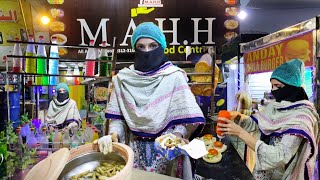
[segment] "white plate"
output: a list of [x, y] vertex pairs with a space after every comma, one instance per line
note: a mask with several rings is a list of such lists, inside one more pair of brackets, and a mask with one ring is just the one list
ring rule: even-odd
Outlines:
[[53, 36], [56, 36], [57, 38], [57, 44], [62, 45], [66, 43], [67, 41], [67, 37], [63, 34], [54, 34], [51, 36], [51, 40]]

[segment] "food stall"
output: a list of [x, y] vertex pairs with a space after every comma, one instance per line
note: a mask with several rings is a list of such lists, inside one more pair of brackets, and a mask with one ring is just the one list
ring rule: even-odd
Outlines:
[[[108, 131], [105, 126], [104, 110], [109, 100], [112, 85], [110, 81], [123, 64], [127, 65], [132, 63], [133, 50], [130, 46], [131, 31], [140, 23], [144, 21], [152, 21], [158, 24], [164, 32], [169, 34], [167, 41], [168, 47], [165, 52], [169, 59], [177, 65], [196, 66], [193, 62], [186, 60], [187, 45], [192, 45], [191, 52], [195, 54], [203, 54], [201, 46], [211, 46], [215, 48], [238, 34], [239, 24], [235, 18], [239, 1], [225, 1], [221, 3], [194, 2], [183, 9], [191, 14], [185, 17], [185, 12], [180, 13], [181, 18], [169, 18], [177, 13], [171, 9], [177, 4], [164, 1], [158, 1], [154, 3], [142, 1], [135, 3], [127, 1], [118, 1], [112, 6], [105, 1], [97, 4], [86, 1], [74, 1], [52, 0], [44, 1], [28, 0], [32, 8], [27, 11], [33, 15], [25, 15], [22, 7], [18, 14], [18, 18], [24, 25], [31, 17], [33, 28], [25, 28], [15, 36], [21, 34], [21, 38], [16, 39], [2, 38], [10, 47], [10, 51], [5, 51], [4, 61], [0, 63], [2, 72], [0, 77], [1, 95], [1, 100], [2, 112], [7, 116], [0, 123], [7, 123], [5, 132], [0, 137], [5, 159], [5, 170], [0, 172], [9, 178], [25, 177], [31, 179], [44, 179], [47, 174], [51, 174], [53, 179], [57, 179], [69, 168], [68, 164], [77, 163], [76, 167], [85, 164], [87, 159], [86, 153], [90, 153], [95, 160], [104, 157], [97, 149], [98, 145], [90, 144], [104, 135]], [[48, 115], [49, 102], [57, 95], [55, 88], [60, 81], [68, 84], [70, 89], [70, 97], [75, 101], [81, 117], [81, 127], [79, 132], [73, 132], [69, 139], [66, 134], [55, 130], [49, 133], [45, 121]], [[232, 173], [232, 178], [236, 177], [250, 179], [252, 176], [228, 139], [224, 137], [223, 142], [228, 147], [221, 161], [215, 164], [207, 163], [200, 157], [191, 164], [196, 175], [208, 178], [229, 178], [230, 166], [236, 166], [241, 167]], [[110, 178], [119, 179], [125, 177], [133, 179], [176, 179], [167, 176], [135, 169], [132, 168], [132, 150], [128, 146], [114, 144], [111, 155], [115, 153], [122, 158], [121, 170], [117, 165], [111, 173], [120, 173]], [[209, 86], [206, 96], [214, 95], [215, 72], [212, 68], [201, 74], [191, 72], [186, 75], [193, 76], [210, 76], [211, 81], [199, 82]], [[207, 134], [215, 136], [214, 123], [208, 123], [200, 136]], [[38, 21], [43, 14], [38, 9], [45, 9], [50, 21]], [[210, 11], [194, 10], [194, 5], [201, 7], [210, 6]], [[221, 97], [225, 105], [226, 88], [222, 86]], [[206, 117], [211, 118], [215, 113], [206, 110]], [[121, 17], [117, 12], [127, 10]], [[106, 169], [110, 166], [106, 164], [99, 168]], [[167, 14], [164, 18], [159, 18], [159, 14]], [[212, 14], [212, 9], [216, 9], [217, 14]], [[215, 68], [215, 53], [212, 60]], [[7, 33], [2, 33], [3, 37], [8, 37]], [[92, 13], [95, 7], [98, 13]], [[145, 12], [146, 8], [150, 8], [150, 12]], [[101, 72], [102, 68], [106, 68], [106, 72]], [[190, 82], [190, 86], [198, 82]], [[98, 172], [92, 168], [92, 173]], [[50, 167], [59, 167], [54, 170]], [[213, 97], [210, 106], [214, 102]], [[214, 173], [218, 171], [225, 173]]]

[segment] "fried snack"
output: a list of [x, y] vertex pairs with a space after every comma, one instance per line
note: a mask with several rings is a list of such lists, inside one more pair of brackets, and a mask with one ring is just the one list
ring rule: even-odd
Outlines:
[[89, 170], [79, 174], [75, 175], [71, 177], [71, 180], [79, 180], [84, 178], [85, 179], [94, 179], [92, 180], [100, 179], [98, 180], [103, 179], [101, 180], [107, 179], [115, 175], [119, 172], [124, 168], [124, 165], [119, 164], [115, 162], [109, 163], [105, 162], [101, 162], [99, 166], [92, 172], [89, 171]]
[[227, 20], [226, 20], [224, 24], [225, 27], [230, 30], [236, 29], [239, 25], [239, 22], [235, 20], [231, 19]]
[[49, 29], [53, 32], [63, 32], [65, 29], [65, 24], [59, 21], [53, 21], [55, 22], [51, 22], [49, 26]]
[[65, 48], [59, 48], [59, 56], [63, 56], [67, 54], [68, 52], [69, 51]]

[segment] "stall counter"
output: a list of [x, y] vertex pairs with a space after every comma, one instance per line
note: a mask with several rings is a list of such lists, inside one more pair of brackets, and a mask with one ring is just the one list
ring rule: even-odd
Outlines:
[[[215, 179], [232, 180], [237, 179], [254, 180], [254, 178], [252, 174], [236, 150], [231, 142], [228, 138], [229, 137], [226, 137], [222, 139], [223, 143], [228, 146], [227, 150], [223, 153], [221, 154], [223, 155], [222, 159], [219, 163], [213, 164], [208, 163], [206, 162], [201, 158], [197, 160], [195, 160], [195, 174], [199, 175], [207, 179], [212, 178], [210, 179]], [[211, 123], [213, 124], [207, 124], [204, 129], [202, 133], [202, 135], [207, 134], [213, 134], [216, 138], [216, 135], [214, 131], [215, 123]]]
[[178, 178], [171, 177], [169, 176], [163, 175], [156, 173], [149, 172], [137, 169], [133, 169], [132, 176], [131, 180], [178, 180]]

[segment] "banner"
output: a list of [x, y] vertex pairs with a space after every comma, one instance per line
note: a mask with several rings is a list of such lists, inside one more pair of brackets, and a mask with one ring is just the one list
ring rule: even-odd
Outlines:
[[255, 50], [244, 53], [245, 74], [257, 73], [266, 72], [272, 71], [280, 65], [292, 59], [298, 58], [305, 62], [305, 66], [313, 66], [313, 36], [312, 31], [307, 33], [306, 33], [292, 37], [265, 47], [260, 48]]
[[[162, 29], [167, 39], [167, 48], [165, 51], [169, 60], [175, 61], [180, 60], [186, 60], [186, 45], [191, 46], [191, 53], [203, 53], [201, 46], [208, 45], [215, 45], [218, 47], [237, 35], [239, 32], [239, 21], [235, 18], [239, 10], [239, 0], [218, 0], [214, 1], [210, 0], [203, 0], [199, 1], [191, 0], [89, 0], [79, 0], [57, 1], [52, 1], [48, 0], [48, 7], [52, 21], [49, 26], [51, 36], [54, 35], [59, 37], [60, 43], [76, 45], [88, 45], [90, 39], [94, 39], [96, 46], [101, 46], [102, 41], [106, 41], [108, 47], [112, 46], [113, 37], [117, 37], [118, 47], [118, 59], [132, 59], [134, 51], [131, 46], [131, 36], [133, 31], [141, 22], [152, 21]], [[68, 57], [80, 58], [85, 56], [86, 49], [77, 49], [75, 53], [69, 48], [65, 54]]]

